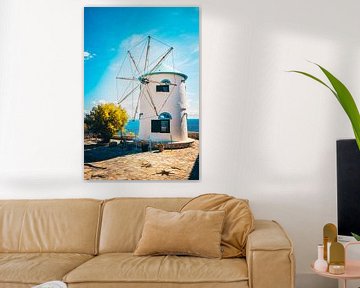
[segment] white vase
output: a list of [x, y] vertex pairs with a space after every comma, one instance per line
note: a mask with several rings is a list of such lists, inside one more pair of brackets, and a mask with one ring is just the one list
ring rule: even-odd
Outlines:
[[314, 269], [320, 272], [327, 272], [328, 266], [327, 260], [326, 262], [324, 259], [324, 245], [320, 244], [319, 246], [318, 244], [318, 258], [315, 262], [314, 265]]

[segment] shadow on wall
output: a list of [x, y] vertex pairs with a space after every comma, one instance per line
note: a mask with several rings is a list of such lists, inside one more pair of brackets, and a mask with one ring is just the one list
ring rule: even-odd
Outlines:
[[199, 180], [199, 155], [198, 155], [196, 160], [191, 171], [189, 178], [189, 180]]

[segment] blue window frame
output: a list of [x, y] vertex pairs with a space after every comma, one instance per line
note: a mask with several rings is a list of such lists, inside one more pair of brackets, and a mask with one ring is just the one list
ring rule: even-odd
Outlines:
[[158, 117], [158, 119], [161, 119], [159, 120], [164, 119], [172, 119], [172, 117], [170, 113], [166, 112], [162, 112]]

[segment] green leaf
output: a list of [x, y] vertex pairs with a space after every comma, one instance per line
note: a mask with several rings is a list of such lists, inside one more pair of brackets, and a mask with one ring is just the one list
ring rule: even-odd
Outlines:
[[360, 235], [353, 233], [351, 233], [354, 238], [358, 241], [360, 241]]
[[333, 89], [328, 85], [324, 82], [318, 78], [308, 73], [300, 71], [294, 70], [287, 72], [292, 72], [304, 75], [320, 83], [329, 89], [335, 96], [347, 115], [351, 123], [354, 133], [359, 150], [360, 150], [360, 115], [358, 109], [354, 100], [351, 94], [344, 84], [328, 71], [320, 65], [313, 63], [318, 66], [325, 75], [330, 82], [333, 87]]
[[352, 124], [355, 136], [359, 148], [360, 150], [360, 115], [358, 109], [354, 100], [351, 94], [344, 84], [324, 68], [317, 64], [316, 64], [322, 71], [329, 80], [332, 85], [338, 96], [338, 100], [347, 114]]
[[357, 133], [355, 129], [353, 128], [354, 133], [356, 140], [359, 150], [360, 150], [360, 135], [358, 134]]
[[308, 73], [301, 71], [295, 70], [291, 70], [286, 72], [291, 72], [301, 74], [306, 76], [320, 83], [326, 87], [334, 94], [337, 99], [338, 97], [338, 96], [334, 90], [321, 80], [318, 78]]

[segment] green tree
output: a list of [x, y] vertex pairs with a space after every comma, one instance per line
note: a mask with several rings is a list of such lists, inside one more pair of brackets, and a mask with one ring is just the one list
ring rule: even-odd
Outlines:
[[112, 103], [106, 103], [104, 104], [100, 104], [92, 108], [89, 114], [85, 115], [84, 123], [88, 128], [92, 132], [100, 135], [104, 142], [109, 142], [112, 136], [117, 132], [123, 130], [128, 120], [128, 116], [125, 110], [119, 105]]

